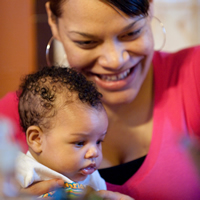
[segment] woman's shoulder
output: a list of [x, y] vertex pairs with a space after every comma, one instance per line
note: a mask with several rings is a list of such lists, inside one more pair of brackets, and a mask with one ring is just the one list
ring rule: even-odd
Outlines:
[[10, 92], [8, 93], [3, 97], [0, 99], [0, 112], [1, 114], [3, 110], [7, 110], [12, 109], [10, 108], [14, 106], [15, 108], [18, 104], [17, 92], [16, 94], [16, 92]]
[[176, 52], [160, 52], [156, 51], [153, 58], [154, 74], [157, 77], [162, 77], [160, 81], [166, 80], [168, 84], [170, 79], [172, 81], [177, 81], [179, 78], [179, 80], [184, 77], [185, 79], [185, 74], [188, 73], [193, 73], [192, 76], [198, 76], [200, 79], [200, 66], [199, 68], [200, 62], [200, 46], [193, 46], [195, 47], [191, 47], [184, 49], [180, 50]]
[[10, 92], [5, 95], [5, 96], [0, 99], [0, 115], [1, 115], [9, 117], [11, 117], [14, 113], [15, 115], [17, 111], [18, 113], [18, 100], [16, 92]]
[[192, 133], [193, 132], [200, 137], [200, 129], [199, 125], [200, 113], [200, 86], [199, 82], [200, 76], [200, 46], [195, 46], [171, 53], [160, 52], [156, 52], [156, 58], [154, 68], [154, 81], [155, 97], [156, 101], [160, 103], [161, 101], [165, 102], [166, 107], [168, 112], [171, 108], [171, 112], [175, 117], [174, 110], [180, 108], [180, 112], [175, 112], [179, 116], [184, 112], [184, 119], [187, 125], [187, 129]]
[[0, 101], [6, 99], [17, 99], [17, 92], [15, 91], [11, 91], [13, 92], [9, 92], [4, 96], [0, 99]]
[[18, 109], [18, 100], [17, 93], [15, 92], [8, 92], [4, 97], [0, 99], [0, 117], [2, 117], [8, 119], [12, 123], [14, 128], [15, 128], [14, 134], [14, 138], [21, 148], [22, 151], [25, 152], [27, 151], [28, 147], [26, 143], [26, 139], [25, 135], [22, 130], [20, 126], [20, 123]]
[[171, 63], [178, 64], [190, 62], [192, 60], [198, 62], [200, 62], [199, 56], [200, 54], [200, 45], [196, 46], [190, 47], [174, 52], [165, 52], [155, 51], [153, 59], [153, 63], [157, 63], [159, 62], [161, 64]]

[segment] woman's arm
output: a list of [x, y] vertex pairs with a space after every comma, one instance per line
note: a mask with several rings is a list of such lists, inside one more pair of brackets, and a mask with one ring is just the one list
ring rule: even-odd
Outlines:
[[135, 200], [129, 196], [116, 192], [109, 191], [105, 190], [101, 190], [97, 192], [99, 193], [98, 194], [102, 199], [107, 200]]

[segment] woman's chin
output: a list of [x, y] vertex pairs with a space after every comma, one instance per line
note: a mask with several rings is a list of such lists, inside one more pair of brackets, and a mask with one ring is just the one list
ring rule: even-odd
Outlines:
[[138, 93], [137, 91], [129, 89], [129, 90], [113, 92], [114, 93], [107, 92], [109, 93], [102, 92], [103, 96], [102, 100], [103, 102], [103, 104], [110, 106], [118, 106], [124, 104], [129, 104], [134, 101], [134, 100], [136, 97]]

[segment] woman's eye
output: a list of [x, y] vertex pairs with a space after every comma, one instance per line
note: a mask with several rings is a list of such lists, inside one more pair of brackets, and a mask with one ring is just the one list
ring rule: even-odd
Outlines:
[[98, 43], [97, 41], [87, 40], [89, 41], [75, 41], [76, 44], [80, 47], [84, 49], [90, 49], [96, 47]]
[[76, 142], [75, 145], [76, 147], [80, 147], [84, 146], [84, 142], [82, 141], [80, 142]]
[[141, 29], [138, 29], [138, 30], [130, 32], [127, 33], [121, 36], [121, 39], [126, 40], [131, 40], [135, 39], [140, 35], [141, 31]]

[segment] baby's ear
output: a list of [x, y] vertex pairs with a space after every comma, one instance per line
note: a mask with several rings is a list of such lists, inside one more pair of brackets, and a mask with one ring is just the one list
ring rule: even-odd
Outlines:
[[35, 126], [31, 126], [27, 129], [26, 134], [26, 138], [28, 146], [36, 153], [37, 153], [37, 154], [42, 152], [42, 137], [44, 133], [43, 132], [39, 127]]

